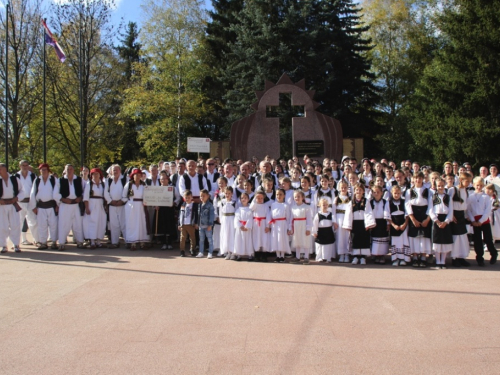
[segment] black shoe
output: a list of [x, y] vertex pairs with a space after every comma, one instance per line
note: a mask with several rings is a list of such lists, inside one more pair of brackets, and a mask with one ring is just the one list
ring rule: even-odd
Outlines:
[[412, 267], [419, 267], [419, 263], [417, 259], [413, 259], [412, 262]]
[[235, 260], [236, 261], [241, 261], [241, 257], [239, 256], [237, 256]]
[[268, 262], [268, 253], [263, 253], [261, 256], [261, 262]]
[[249, 261], [254, 261], [255, 260], [253, 256], [249, 256], [248, 261], [251, 262]]
[[484, 260], [482, 259], [477, 259], [477, 263], [479, 267], [485, 267]]
[[192, 250], [190, 250], [190, 255], [193, 257], [197, 256], [196, 255], [194, 251]]
[[494, 254], [496, 255], [492, 255], [490, 260], [490, 264], [492, 265], [496, 263], [497, 261], [498, 254]]
[[185, 251], [183, 250], [181, 251], [180, 252], [180, 257], [185, 257]]
[[455, 267], [461, 267], [462, 264], [460, 262], [458, 258], [456, 258], [452, 260], [452, 266]]
[[428, 267], [427, 266], [427, 261], [425, 260], [421, 260], [419, 264], [419, 267], [424, 268]]
[[463, 258], [458, 258], [458, 260], [461, 266], [465, 267], [469, 267], [470, 265], [470, 263]]
[[284, 263], [285, 262], [285, 258], [283, 257], [281, 257], [280, 260], [281, 263]]

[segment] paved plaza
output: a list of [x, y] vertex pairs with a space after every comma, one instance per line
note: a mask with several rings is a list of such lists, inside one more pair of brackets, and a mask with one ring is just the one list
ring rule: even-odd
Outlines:
[[490, 266], [486, 254], [486, 267], [481, 269], [475, 265], [470, 268], [439, 270], [374, 265], [356, 266], [336, 263], [303, 265], [227, 261], [222, 258], [206, 259], [180, 258], [177, 250], [150, 249], [134, 252], [124, 249], [80, 250], [68, 245], [66, 252], [40, 251], [26, 245], [22, 253], [9, 252], [0, 256], [0, 374], [396, 374], [500, 374], [500, 336], [498, 327], [500, 312], [500, 264]]

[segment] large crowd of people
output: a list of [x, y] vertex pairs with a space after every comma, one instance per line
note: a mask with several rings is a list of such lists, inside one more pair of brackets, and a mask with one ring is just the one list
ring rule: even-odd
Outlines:
[[[38, 250], [65, 250], [70, 231], [76, 247], [93, 249], [103, 247], [118, 248], [122, 242], [132, 251], [157, 245], [163, 250], [171, 249], [178, 241], [181, 258], [188, 255], [199, 258], [219, 256], [229, 260], [268, 261], [310, 264], [310, 261], [347, 263], [363, 265], [369, 261], [384, 265], [389, 258], [393, 266], [410, 266], [423, 268], [435, 262], [435, 268], [445, 268], [449, 257], [453, 267], [469, 267], [467, 259], [472, 245], [478, 266], [485, 266], [484, 253], [489, 252], [489, 264], [495, 264], [498, 254], [493, 243], [500, 238], [500, 225], [497, 194], [500, 188], [497, 165], [483, 166], [476, 177], [469, 163], [447, 162], [438, 170], [405, 159], [399, 166], [391, 161], [344, 157], [339, 161], [332, 159], [315, 160], [309, 157], [275, 160], [267, 156], [262, 161], [254, 157], [249, 161], [213, 158], [188, 161], [182, 158], [124, 170], [117, 164], [110, 166], [104, 173], [101, 169], [82, 167], [78, 175], [72, 165], [66, 165], [60, 179], [46, 163], [39, 165], [38, 173], [24, 160], [19, 163], [20, 171], [10, 175], [5, 164], [0, 164], [0, 253], [7, 253], [9, 238], [14, 252], [21, 252], [21, 245], [35, 245]], [[150, 186], [162, 186], [174, 192], [174, 206], [144, 206], [144, 192]], [[34, 242], [28, 241], [28, 230]]]

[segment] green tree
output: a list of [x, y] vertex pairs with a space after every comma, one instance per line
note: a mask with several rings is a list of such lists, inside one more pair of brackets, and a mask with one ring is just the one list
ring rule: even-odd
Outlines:
[[[12, 159], [27, 158], [32, 160], [30, 153], [25, 151], [26, 137], [30, 136], [28, 130], [30, 126], [41, 114], [40, 103], [42, 99], [41, 86], [42, 73], [40, 55], [42, 43], [41, 14], [41, 2], [37, 0], [20, 0], [11, 3], [8, 21], [4, 12], [0, 14], [1, 33], [0, 38], [0, 89], [2, 93], [0, 97], [0, 105], [2, 109], [0, 113], [1, 122], [5, 123], [5, 85], [5, 73], [8, 72], [9, 95], [7, 99], [9, 122], [9, 152]], [[8, 22], [9, 32], [9, 66], [5, 67], [5, 31]], [[5, 129], [2, 125], [0, 129], [1, 143], [4, 147]]]
[[206, 64], [200, 63], [202, 51], [200, 42], [205, 26], [205, 14], [201, 7], [201, 2], [197, 0], [182, 1], [178, 0], [164, 0], [160, 2], [151, 0], [142, 5], [147, 17], [140, 34], [143, 46], [142, 53], [143, 61], [134, 65], [135, 73], [132, 86], [126, 91], [127, 104], [124, 108], [126, 114], [140, 121], [141, 126], [139, 139], [150, 160], [178, 155], [184, 151], [187, 136], [206, 136], [210, 131], [209, 127], [200, 122], [205, 112], [210, 110], [201, 89], [201, 83], [208, 70]]
[[500, 1], [472, 0], [456, 0], [453, 7], [446, 8], [439, 18], [439, 26], [444, 43], [433, 62], [425, 71], [411, 104], [412, 118], [409, 128], [416, 145], [433, 157], [434, 161], [440, 164], [448, 159], [467, 160], [477, 167], [496, 158], [498, 145], [500, 141], [500, 48]]
[[[139, 31], [136, 22], [129, 22], [126, 29], [126, 33], [120, 41], [121, 43], [116, 49], [118, 52], [122, 74], [122, 78], [119, 87], [115, 94], [115, 100], [121, 108], [124, 106], [124, 97], [123, 92], [132, 85], [132, 79], [135, 75], [134, 64], [140, 63], [140, 57], [141, 45], [138, 41], [139, 35]], [[116, 136], [118, 144], [122, 145], [120, 159], [116, 161], [124, 164], [131, 162], [142, 160], [145, 156], [145, 152], [141, 148], [138, 139], [139, 134], [138, 129], [140, 124], [137, 120], [121, 111], [119, 117], [119, 123], [122, 127], [118, 128]]]
[[380, 91], [380, 99], [375, 108], [380, 114], [377, 119], [382, 126], [381, 131], [377, 138], [381, 143], [381, 148], [385, 156], [398, 161], [409, 156], [419, 157], [419, 151], [408, 139], [408, 123], [410, 119], [407, 113], [407, 105], [411, 102], [416, 86], [420, 79], [426, 66], [431, 63], [435, 52], [438, 48], [438, 41], [436, 37], [436, 29], [433, 18], [436, 7], [435, 1], [404, 0], [369, 0], [364, 3], [364, 20], [371, 26], [366, 35], [373, 41], [374, 47], [370, 52], [370, 56], [372, 63], [372, 70], [377, 76], [376, 83]]
[[[118, 106], [113, 96], [120, 81], [118, 60], [112, 42], [118, 34], [120, 26], [116, 27], [111, 24], [111, 12], [114, 5], [114, 0], [70, 0], [61, 5], [53, 4], [53, 19], [51, 23], [59, 36], [59, 43], [66, 53], [67, 57], [65, 64], [60, 64], [53, 55], [48, 62], [48, 98], [51, 145], [51, 158], [53, 163], [62, 164], [69, 162], [92, 165], [108, 163], [117, 159], [120, 152], [120, 145], [110, 141], [116, 133]], [[80, 156], [80, 107], [82, 112], [83, 144], [84, 161]], [[80, 96], [79, 83], [81, 77], [82, 89]], [[80, 47], [80, 32], [82, 42]]]

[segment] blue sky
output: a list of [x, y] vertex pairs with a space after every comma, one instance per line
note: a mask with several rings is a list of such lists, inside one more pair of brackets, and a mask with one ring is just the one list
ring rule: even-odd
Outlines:
[[[118, 6], [114, 12], [113, 19], [113, 23], [118, 24], [122, 17], [125, 25], [130, 21], [136, 22], [140, 27], [142, 16], [142, 10], [140, 6], [143, 1], [137, 0], [117, 0]], [[211, 8], [211, 0], [204, 0], [206, 8]]]

